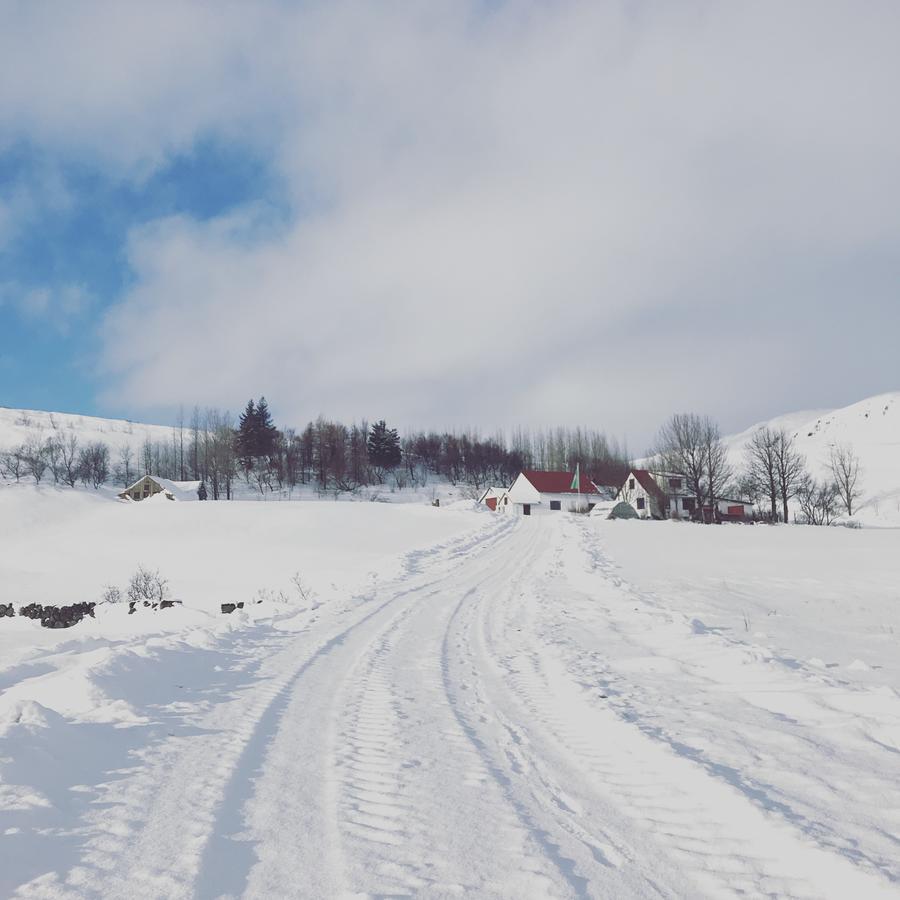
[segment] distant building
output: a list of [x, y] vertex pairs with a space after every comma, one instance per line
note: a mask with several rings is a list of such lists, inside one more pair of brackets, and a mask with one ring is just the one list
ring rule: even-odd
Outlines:
[[574, 472], [525, 470], [519, 474], [509, 489], [498, 499], [497, 509], [501, 511], [511, 510], [524, 516], [561, 511], [574, 511], [579, 504], [586, 510], [591, 510], [600, 499], [611, 499], [615, 494], [615, 488], [597, 483], [586, 475], [580, 474], [576, 484]]
[[496, 510], [499, 499], [506, 493], [507, 489], [496, 487], [488, 487], [479, 498], [478, 502], [487, 506], [492, 510]]
[[694, 493], [689, 489], [685, 477], [676, 474], [655, 472], [643, 469], [633, 469], [617, 493], [617, 500], [630, 504], [640, 518], [693, 520], [703, 518], [706, 522], [748, 521], [752, 515], [752, 504], [746, 501], [718, 497], [714, 505], [706, 504], [702, 506]]
[[654, 472], [644, 469], [633, 469], [619, 489], [618, 500], [627, 502], [633, 507], [640, 518], [662, 519], [667, 518], [691, 519], [697, 515], [698, 509], [697, 497], [687, 488], [685, 479], [680, 475]]
[[118, 494], [119, 498], [134, 501], [139, 501], [162, 493], [167, 499], [185, 501], [198, 500], [198, 491], [201, 481], [174, 481], [157, 476], [145, 475], [126, 488]]

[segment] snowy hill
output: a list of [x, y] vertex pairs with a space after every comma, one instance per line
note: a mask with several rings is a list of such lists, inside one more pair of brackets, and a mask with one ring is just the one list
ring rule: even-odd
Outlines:
[[14, 409], [0, 406], [0, 450], [18, 446], [34, 437], [47, 438], [57, 432], [65, 437], [75, 434], [80, 444], [101, 441], [109, 446], [111, 453], [115, 453], [121, 446], [131, 445], [136, 455], [148, 437], [153, 442], [171, 442], [175, 429], [169, 426], [141, 424], [119, 419], [110, 419], [65, 413]]
[[739, 469], [743, 464], [744, 448], [755, 430], [766, 425], [775, 428], [783, 428], [794, 437], [798, 449], [806, 457], [809, 470], [817, 477], [827, 477], [831, 450], [836, 444], [850, 445], [860, 460], [863, 497], [859, 518], [868, 524], [900, 525], [900, 391], [878, 395], [840, 409], [787, 414], [755, 425], [745, 431], [726, 439], [734, 466]]

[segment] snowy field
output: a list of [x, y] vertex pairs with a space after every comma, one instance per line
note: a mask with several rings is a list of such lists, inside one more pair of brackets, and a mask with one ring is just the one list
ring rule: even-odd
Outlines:
[[[469, 509], [386, 504], [112, 503], [88, 492], [22, 487], [0, 490], [0, 602], [96, 599], [105, 584], [124, 585], [138, 564], [160, 569], [184, 607], [157, 612], [109, 607], [70, 631], [49, 631], [28, 620], [0, 619], [0, 896], [47, 898], [384, 897], [900, 897], [900, 531], [608, 522], [566, 515], [517, 519]], [[218, 614], [218, 604], [260, 598], [232, 616]], [[293, 587], [295, 572], [307, 585], [304, 598]]]

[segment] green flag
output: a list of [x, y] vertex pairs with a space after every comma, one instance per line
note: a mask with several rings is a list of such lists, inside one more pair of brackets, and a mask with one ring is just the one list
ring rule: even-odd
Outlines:
[[575, 471], [570, 487], [571, 490], [576, 490], [580, 492], [580, 463], [576, 463], [576, 467]]

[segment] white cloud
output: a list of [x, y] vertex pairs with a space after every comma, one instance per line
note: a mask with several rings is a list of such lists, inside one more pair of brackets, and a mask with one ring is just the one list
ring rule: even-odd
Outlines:
[[55, 286], [27, 287], [15, 282], [0, 283], [0, 307], [5, 305], [17, 312], [21, 316], [52, 329], [56, 334], [67, 334], [73, 323], [87, 312], [95, 300], [82, 284], [64, 284]]
[[[96, 155], [133, 177], [207, 133], [264, 147], [290, 193], [297, 217], [284, 230], [255, 237], [253, 208], [211, 224], [169, 218], [131, 235], [130, 257], [136, 280], [106, 323], [103, 365], [110, 375], [109, 402], [158, 408], [181, 401], [233, 406], [264, 390], [287, 420], [325, 412], [346, 417], [383, 414], [402, 422], [502, 424], [517, 420], [595, 422], [642, 435], [672, 408], [698, 407], [737, 421], [760, 405], [743, 367], [763, 346], [785, 346], [775, 324], [780, 308], [828, 312], [810, 319], [816, 364], [846, 328], [846, 296], [809, 278], [878, 248], [890, 258], [900, 236], [900, 125], [895, 114], [900, 13], [894, 3], [871, 3], [863, 17], [851, 3], [727, 4], [512, 3], [491, 11], [477, 3], [333, 4], [96, 4], [88, 13], [19, 5], [16, 27], [40, 53], [19, 52], [7, 64], [26, 75], [17, 89], [0, 76], [0, 113], [35, 139]], [[775, 353], [760, 384], [785, 384], [793, 362]]]

